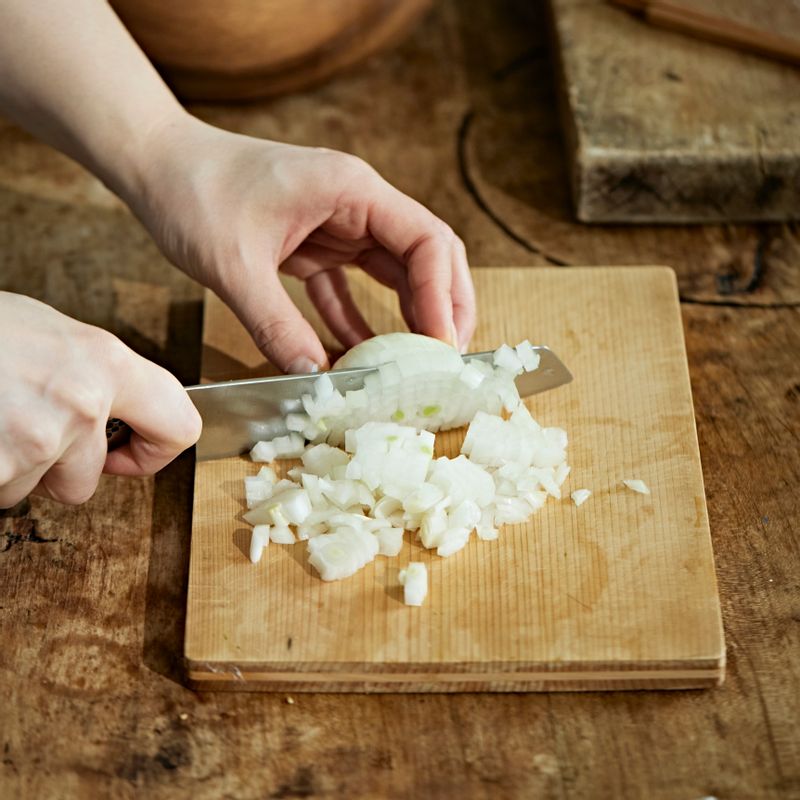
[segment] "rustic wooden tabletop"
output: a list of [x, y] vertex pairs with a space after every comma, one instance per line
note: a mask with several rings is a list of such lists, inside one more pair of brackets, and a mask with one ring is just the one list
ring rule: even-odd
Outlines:
[[[521, 0], [485, 3], [448, 0], [399, 49], [314, 92], [248, 107], [197, 107], [195, 112], [215, 124], [261, 136], [347, 149], [368, 159], [388, 178], [448, 219], [465, 240], [474, 265], [668, 263], [678, 271], [698, 428], [728, 644], [728, 681], [718, 689], [694, 692], [427, 696], [197, 694], [183, 687], [181, 669], [193, 464], [189, 454], [148, 480], [104, 479], [93, 501], [72, 509], [35, 499], [0, 516], [0, 796], [29, 798], [164, 797], [227, 798], [360, 797], [393, 798], [761, 798], [800, 797], [800, 633], [798, 522], [800, 518], [800, 227], [781, 225], [656, 228], [589, 228], [572, 223], [541, 14]], [[138, 351], [193, 383], [198, 373], [201, 289], [169, 266], [126, 210], [81, 169], [4, 123], [0, 133], [0, 287], [44, 299], [72, 316], [110, 328]]]

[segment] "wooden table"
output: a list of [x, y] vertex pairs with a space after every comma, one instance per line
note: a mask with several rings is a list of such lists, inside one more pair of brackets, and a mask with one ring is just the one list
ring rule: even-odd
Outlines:
[[[0, 797], [294, 798], [299, 797], [452, 798], [772, 798], [800, 796], [798, 534], [800, 472], [800, 229], [796, 226], [589, 229], [572, 223], [540, 13], [523, 2], [441, 3], [416, 34], [397, 51], [312, 94], [248, 108], [197, 108], [197, 113], [217, 124], [264, 136], [350, 149], [369, 159], [390, 179], [446, 217], [462, 233], [475, 264], [671, 263], [679, 272], [696, 412], [729, 651], [727, 682], [713, 691], [568, 695], [344, 696], [193, 694], [181, 684], [180, 657], [184, 618], [193, 464], [188, 456], [148, 480], [104, 480], [91, 503], [67, 509], [38, 499], [0, 517]], [[104, 325], [188, 383], [197, 378], [201, 290], [168, 266], [129, 214], [78, 167], [5, 125], [0, 133], [0, 286], [39, 297], [82, 319]]]

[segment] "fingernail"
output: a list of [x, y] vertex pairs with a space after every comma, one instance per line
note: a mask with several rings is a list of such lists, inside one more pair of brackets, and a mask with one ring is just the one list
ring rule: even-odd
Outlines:
[[288, 365], [287, 372], [289, 374], [312, 374], [320, 372], [320, 365], [315, 362], [311, 359], [305, 356], [302, 356], [297, 358]]

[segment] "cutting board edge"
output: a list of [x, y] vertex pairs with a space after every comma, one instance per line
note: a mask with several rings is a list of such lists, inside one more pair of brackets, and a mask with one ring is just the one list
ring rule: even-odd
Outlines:
[[188, 683], [192, 689], [211, 691], [283, 691], [324, 693], [328, 692], [369, 693], [411, 693], [595, 691], [602, 690], [705, 689], [722, 685], [725, 675], [724, 658], [716, 662], [687, 664], [680, 668], [641, 668], [599, 670], [580, 673], [572, 669], [559, 672], [551, 670], [448, 672], [441, 670], [426, 672], [313, 671], [289, 670], [272, 671], [242, 670], [226, 665], [217, 666], [187, 661], [186, 672]]

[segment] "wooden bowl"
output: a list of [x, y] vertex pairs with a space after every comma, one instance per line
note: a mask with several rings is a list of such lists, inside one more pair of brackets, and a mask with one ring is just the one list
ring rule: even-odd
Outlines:
[[160, 0], [111, 0], [111, 4], [131, 33], [178, 95], [187, 100], [231, 100], [252, 99], [300, 89], [319, 82], [395, 42], [421, 17], [433, 0], [193, 0], [175, 0], [165, 3]]

